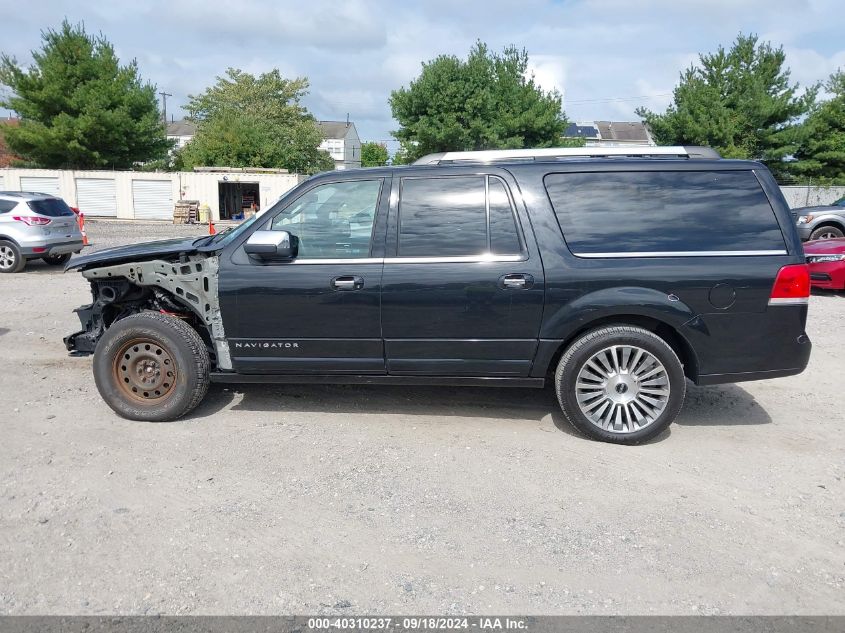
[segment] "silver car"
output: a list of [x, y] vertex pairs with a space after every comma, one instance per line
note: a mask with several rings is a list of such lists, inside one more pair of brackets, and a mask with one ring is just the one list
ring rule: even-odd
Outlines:
[[83, 237], [74, 211], [60, 198], [41, 193], [25, 192], [0, 192], [0, 273], [11, 273], [23, 271], [27, 260], [41, 258], [49, 265], [62, 265], [70, 259], [72, 253], [79, 253], [83, 247]]
[[803, 241], [838, 238], [845, 236], [845, 197], [829, 205], [797, 208], [791, 211], [794, 220], [795, 220], [799, 235]]

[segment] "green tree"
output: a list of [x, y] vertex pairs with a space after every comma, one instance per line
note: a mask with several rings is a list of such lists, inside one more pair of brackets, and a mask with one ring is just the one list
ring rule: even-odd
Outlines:
[[837, 70], [825, 84], [825, 90], [832, 95], [830, 99], [814, 106], [801, 129], [799, 146], [794, 155], [796, 162], [789, 164], [789, 171], [798, 176], [824, 184], [845, 184], [845, 72]]
[[363, 167], [375, 167], [387, 165], [389, 158], [387, 147], [383, 143], [373, 142], [363, 142], [361, 148], [361, 161]]
[[102, 35], [92, 36], [86, 33], [83, 25], [71, 25], [66, 19], [59, 29], [42, 31], [43, 48], [32, 52], [34, 64], [25, 70], [8, 54], [0, 55], [0, 83], [11, 89], [12, 94], [0, 100], [0, 106], [16, 111], [21, 119], [19, 126], [8, 128], [3, 135], [12, 152], [21, 157], [24, 164], [47, 168], [127, 168], [136, 163], [163, 158], [170, 147], [157, 105], [154, 86], [140, 79], [136, 61], [121, 67], [112, 46]]
[[201, 95], [189, 95], [189, 102], [186, 106], [190, 116], [198, 125], [196, 137], [180, 152], [180, 158], [187, 168], [200, 165], [285, 168], [292, 172], [311, 173], [326, 168], [328, 164], [318, 149], [322, 137], [314, 119], [301, 104], [301, 99], [307, 94], [308, 82], [306, 78], [284, 79], [277, 68], [257, 76], [231, 68]]
[[316, 160], [310, 167], [307, 173], [309, 174], [313, 174], [326, 171], [332, 171], [336, 169], [335, 161], [334, 160], [329, 153], [323, 150], [318, 150]]
[[478, 42], [470, 51], [466, 61], [453, 56], [443, 55], [423, 64], [420, 76], [408, 85], [391, 92], [390, 103], [394, 117], [401, 127], [392, 134], [401, 142], [396, 161], [409, 162], [428, 153], [445, 151], [547, 147], [558, 145], [567, 122], [561, 108], [561, 96], [557, 91], [543, 92], [528, 72], [528, 57], [526, 51], [508, 47], [500, 54], [491, 52], [484, 43]]
[[759, 42], [757, 36], [739, 34], [729, 51], [720, 46], [714, 54], [699, 54], [699, 62], [681, 73], [679, 85], [674, 90], [673, 102], [662, 115], [640, 107], [637, 112], [649, 125], [657, 142], [669, 145], [706, 145], [715, 148], [725, 157], [763, 160], [776, 171], [783, 171], [783, 158], [794, 152], [797, 146], [797, 120], [808, 112], [815, 99], [816, 88], [812, 87], [800, 95], [798, 83], [790, 84], [790, 70], [784, 66], [785, 56], [782, 47], [774, 48], [767, 42]]

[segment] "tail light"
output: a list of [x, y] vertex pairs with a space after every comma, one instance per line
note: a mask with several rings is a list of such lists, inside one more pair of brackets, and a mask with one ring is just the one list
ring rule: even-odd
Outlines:
[[51, 219], [43, 217], [37, 216], [13, 216], [13, 220], [25, 223], [29, 226], [43, 226], [47, 225], [51, 223]]
[[770, 295], [769, 305], [796, 305], [807, 304], [810, 296], [810, 282], [809, 267], [805, 264], [786, 265], [779, 270]]

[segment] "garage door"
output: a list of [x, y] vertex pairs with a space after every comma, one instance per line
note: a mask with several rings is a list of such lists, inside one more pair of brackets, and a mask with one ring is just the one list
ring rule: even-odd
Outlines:
[[87, 216], [93, 216], [116, 217], [116, 188], [114, 179], [76, 178], [78, 208]]
[[0, 191], [5, 190], [5, 179], [4, 175], [0, 174]]
[[20, 190], [26, 192], [37, 192], [57, 197], [61, 197], [58, 177], [32, 177], [22, 176], [20, 179]]
[[134, 217], [138, 219], [172, 220], [173, 215], [172, 186], [170, 181], [152, 180], [133, 180], [132, 189]]

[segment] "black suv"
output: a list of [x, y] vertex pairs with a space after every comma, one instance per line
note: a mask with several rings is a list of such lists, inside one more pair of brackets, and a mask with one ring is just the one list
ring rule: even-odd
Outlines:
[[118, 414], [134, 420], [173, 420], [201, 402], [210, 381], [461, 385], [541, 387], [552, 381], [564, 413], [574, 427], [593, 438], [632, 445], [657, 435], [673, 421], [683, 404], [686, 378], [703, 385], [793, 375], [805, 369], [812, 345], [804, 332], [810, 283], [802, 248], [787, 205], [769, 171], [757, 162], [726, 160], [704, 148], [653, 147], [630, 149], [557, 149], [447, 153], [425, 157], [413, 165], [323, 173], [302, 183], [264, 213], [230, 231], [190, 241], [175, 240], [117, 248], [74, 259], [67, 269], [79, 269], [91, 283], [93, 302], [77, 310], [84, 329], [64, 339], [69, 351], [94, 354], [94, 376], [101, 395]]

